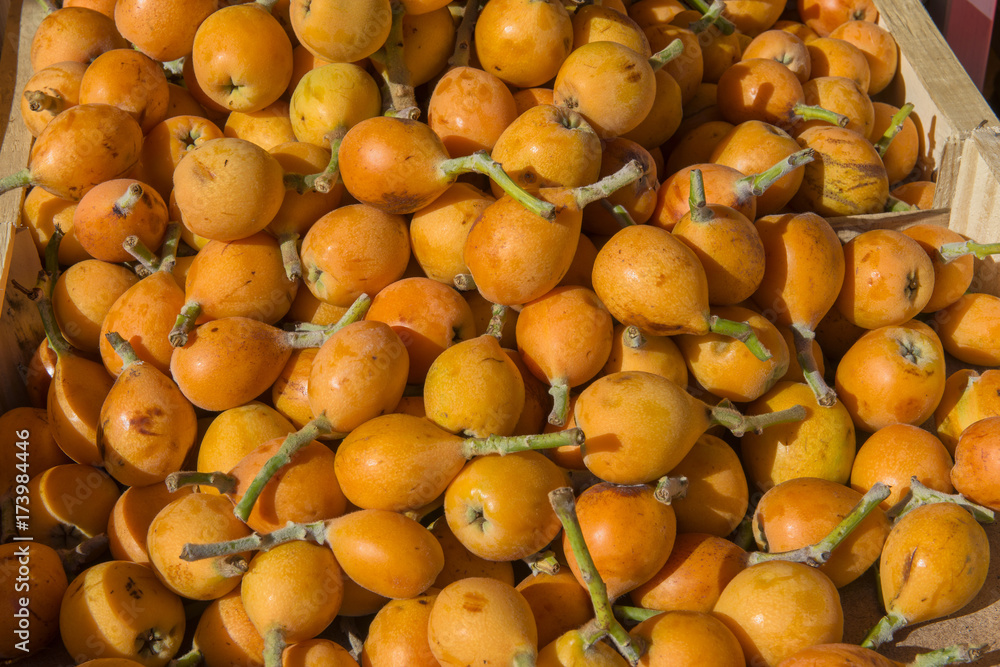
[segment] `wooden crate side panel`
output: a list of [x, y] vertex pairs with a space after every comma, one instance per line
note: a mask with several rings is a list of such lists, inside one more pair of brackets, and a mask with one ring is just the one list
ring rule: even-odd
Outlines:
[[[18, 230], [24, 193], [23, 189], [0, 196], [0, 379], [0, 412], [25, 404], [26, 397], [19, 369], [24, 367], [43, 335], [40, 318], [33, 303], [11, 286], [13, 280], [27, 287], [34, 286], [41, 265], [34, 245], [27, 230]], [[3, 130], [3, 142], [0, 151], [0, 173], [6, 175], [24, 168], [27, 163], [32, 138], [21, 118], [18, 96], [31, 74], [28, 58], [32, 36], [44, 13], [37, 2], [10, 2], [5, 30], [2, 54], [0, 58], [0, 120]]]

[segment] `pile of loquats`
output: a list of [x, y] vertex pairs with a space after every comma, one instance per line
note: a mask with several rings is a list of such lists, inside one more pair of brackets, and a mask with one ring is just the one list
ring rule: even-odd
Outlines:
[[[973, 289], [973, 261], [997, 250], [934, 224], [864, 231], [843, 242], [826, 218], [932, 206], [913, 110], [872, 100], [897, 74], [898, 47], [867, 0], [690, 0], [576, 2], [569, 0], [66, 0], [49, 8], [31, 43], [32, 76], [22, 92], [21, 115], [35, 139], [26, 170], [0, 179], [0, 193], [27, 186], [22, 215], [44, 266], [36, 284], [15, 287], [36, 302], [47, 335], [24, 371], [26, 403], [0, 416], [3, 530], [0, 548], [0, 658], [34, 664], [59, 643], [74, 662], [91, 666], [598, 665], [776, 666], [900, 665], [875, 651], [901, 628], [961, 611], [985, 586], [991, 553], [983, 526], [1000, 506], [1000, 370], [1000, 298]], [[845, 644], [841, 590], [876, 565], [885, 615], [860, 645]], [[911, 664], [940, 665], [978, 660], [989, 646], [942, 646]]]

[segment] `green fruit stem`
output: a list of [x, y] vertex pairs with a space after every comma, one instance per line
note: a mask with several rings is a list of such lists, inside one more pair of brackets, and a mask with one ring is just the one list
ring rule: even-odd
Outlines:
[[988, 649], [988, 645], [977, 645], [959, 644], [917, 655], [912, 662], [907, 663], [907, 667], [936, 667], [954, 664], [965, 664], [980, 659]]
[[547, 419], [548, 423], [560, 427], [565, 425], [568, 416], [569, 400], [569, 387], [566, 378], [557, 378], [552, 380], [548, 392], [553, 399], [553, 406]]
[[621, 605], [614, 605], [613, 610], [616, 617], [621, 620], [634, 623], [640, 623], [664, 612], [662, 610], [648, 609], [640, 607]]
[[910, 481], [909, 493], [886, 513], [889, 518], [897, 521], [911, 511], [923, 505], [946, 502], [956, 504], [971, 512], [979, 523], [993, 523], [995, 519], [995, 513], [987, 507], [973, 503], [960, 494], [948, 494], [930, 488], [921, 483], [914, 475]]
[[282, 260], [286, 275], [289, 281], [296, 282], [302, 275], [302, 269], [301, 262], [298, 250], [298, 242], [300, 235], [296, 232], [286, 232], [279, 235], [278, 239]]
[[[714, 23], [724, 35], [731, 35], [735, 30], [735, 26], [732, 22], [720, 15], [714, 21]], [[688, 5], [699, 11], [704, 15], [708, 15], [712, 8], [703, 0], [685, 0]]]
[[132, 183], [120, 197], [115, 202], [112, 206], [112, 213], [117, 217], [124, 218], [131, 214], [135, 207], [139, 202], [144, 194], [143, 186], [139, 183]]
[[218, 575], [224, 578], [238, 578], [247, 572], [249, 563], [244, 555], [238, 554], [234, 554], [229, 556], [219, 559], [212, 563], [212, 567]]
[[553, 575], [560, 571], [561, 566], [554, 552], [549, 550], [539, 552], [528, 557], [522, 560], [529, 566], [532, 573], [536, 575], [541, 573]]
[[812, 342], [815, 338], [815, 333], [806, 324], [794, 323], [791, 326], [796, 357], [802, 369], [804, 378], [816, 398], [818, 406], [830, 407], [837, 403], [836, 391], [828, 385], [819, 370], [817, 361], [813, 352]]
[[178, 247], [181, 236], [181, 225], [176, 222], [171, 222], [167, 224], [161, 248], [161, 256], [157, 270], [162, 271], [171, 272], [175, 268]]
[[897, 612], [889, 612], [878, 621], [872, 628], [860, 645], [864, 648], [876, 649], [882, 644], [891, 640], [896, 631], [908, 625], [908, 622], [903, 615]]
[[371, 305], [371, 298], [366, 294], [361, 294], [336, 323], [329, 325], [317, 325], [310, 323], [298, 323], [282, 331], [284, 343], [294, 349], [319, 348], [331, 337], [346, 326], [362, 319]]
[[269, 533], [253, 533], [245, 537], [226, 541], [211, 543], [188, 543], [183, 546], [180, 556], [182, 560], [193, 561], [211, 558], [219, 558], [251, 551], [267, 551], [282, 544], [295, 541], [309, 541], [321, 545], [327, 543], [327, 529], [325, 520], [309, 523], [289, 523], [283, 527]]
[[605, 199], [616, 191], [636, 181], [643, 173], [643, 169], [638, 160], [632, 160], [613, 174], [606, 176], [594, 184], [573, 188], [571, 192], [577, 207], [581, 210], [590, 203]]
[[31, 111], [37, 113], [45, 111], [57, 116], [65, 107], [65, 102], [63, 98], [59, 96], [50, 95], [40, 90], [24, 91], [23, 96], [28, 102]]
[[710, 421], [713, 425], [718, 424], [723, 426], [739, 437], [748, 432], [760, 433], [766, 427], [779, 424], [796, 422], [805, 419], [807, 412], [803, 406], [798, 405], [775, 412], [749, 416], [742, 415], [729, 400], [725, 399], [716, 406], [709, 407]]
[[57, 226], [46, 246], [44, 253], [45, 270], [39, 274], [39, 282], [35, 292], [38, 296], [36, 303], [49, 347], [56, 353], [58, 358], [72, 353], [72, 347], [63, 335], [56, 320], [51, 298], [53, 293], [54, 286], [59, 274], [58, 251], [64, 232]]
[[613, 204], [607, 200], [601, 200], [600, 203], [616, 220], [622, 228], [637, 224], [623, 205], [619, 204], [617, 205]]
[[842, 127], [846, 127], [850, 119], [846, 116], [832, 111], [816, 105], [807, 105], [803, 103], [796, 103], [792, 109], [793, 115], [805, 121], [812, 120], [821, 120]]
[[647, 342], [647, 340], [639, 328], [633, 325], [629, 325], [622, 331], [622, 342], [623, 346], [636, 350], [641, 349]]
[[660, 69], [668, 63], [681, 55], [684, 51], [684, 46], [683, 42], [680, 38], [676, 38], [669, 44], [665, 48], [654, 54], [647, 60], [654, 72]]
[[177, 317], [174, 326], [168, 334], [168, 340], [173, 347], [182, 347], [187, 344], [188, 338], [191, 331], [195, 328], [197, 319], [201, 315], [202, 309], [201, 304], [193, 300], [185, 303]]
[[389, 106], [384, 112], [385, 116], [400, 117], [416, 120], [420, 114], [409, 70], [403, 59], [404, 45], [402, 22], [405, 12], [405, 8], [400, 0], [391, 0], [392, 10], [392, 22], [389, 34], [383, 46], [370, 57], [382, 65], [381, 74], [389, 93]]
[[702, 171], [699, 169], [694, 169], [690, 172], [689, 179], [690, 184], [689, 201], [690, 219], [694, 222], [703, 223], [708, 222], [714, 219], [715, 215], [713, 211], [707, 207], [706, 197]]
[[220, 471], [213, 472], [191, 471], [176, 471], [168, 475], [165, 479], [165, 484], [171, 493], [183, 487], [195, 485], [202, 486], [211, 486], [224, 495], [229, 493], [236, 488], [238, 481], [234, 476]]
[[938, 248], [938, 252], [942, 260], [946, 263], [958, 258], [969, 254], [973, 254], [979, 259], [984, 259], [990, 255], [1000, 253], [1000, 243], [991, 243], [981, 244], [970, 240], [970, 241], [959, 242], [943, 244]]
[[264, 644], [263, 655], [265, 667], [281, 667], [282, 663], [282, 655], [284, 650], [287, 646], [284, 630], [279, 624], [264, 633]]
[[709, 319], [709, 330], [714, 333], [736, 339], [744, 343], [759, 361], [768, 361], [772, 355], [759, 340], [750, 325], [745, 322], [737, 322], [712, 315]]
[[747, 564], [752, 565], [770, 560], [780, 560], [798, 562], [817, 567], [827, 562], [833, 550], [843, 542], [877, 506], [891, 494], [890, 488], [885, 484], [878, 482], [865, 493], [860, 501], [830, 533], [817, 543], [790, 551], [774, 553], [754, 552], [747, 555]]
[[234, 508], [234, 515], [245, 522], [248, 518], [257, 499], [265, 486], [277, 472], [281, 468], [289, 463], [294, 454], [320, 436], [329, 434], [333, 432], [332, 424], [325, 415], [320, 415], [305, 425], [298, 431], [287, 436], [278, 450], [264, 465], [258, 472], [247, 488], [246, 492]]
[[200, 649], [196, 647], [183, 655], [170, 661], [167, 665], [167, 667], [196, 667], [203, 662], [204, 657]]
[[472, 172], [483, 174], [488, 176], [509, 195], [515, 199], [531, 212], [548, 220], [553, 220], [555, 216], [555, 208], [553, 204], [542, 201], [530, 194], [513, 181], [498, 162], [492, 159], [484, 149], [467, 156], [448, 159], [440, 163], [439, 170], [443, 178], [450, 182], [462, 174]]
[[277, 4], [278, 0], [254, 0], [256, 4], [260, 6], [269, 13], [272, 13], [274, 6]]
[[714, 0], [707, 11], [703, 13], [701, 18], [697, 21], [690, 23], [689, 28], [694, 34], [698, 35], [706, 30], [718, 20], [721, 16], [722, 12], [725, 8], [725, 2], [722, 0]]
[[497, 304], [493, 304], [491, 308], [491, 317], [487, 326], [485, 334], [495, 338], [499, 341], [502, 337], [504, 328], [509, 310], [508, 306]]
[[467, 460], [477, 456], [496, 454], [502, 455], [520, 451], [550, 449], [565, 446], [581, 446], [585, 440], [585, 435], [579, 427], [560, 431], [549, 433], [519, 436], [500, 436], [492, 435], [485, 438], [469, 438], [464, 440], [461, 449], [462, 454]]
[[116, 331], [111, 331], [105, 334], [105, 337], [122, 361], [122, 371], [133, 365], [142, 361], [138, 356], [131, 344], [127, 341]]
[[537, 655], [535, 651], [522, 651], [511, 657], [513, 667], [535, 667]]
[[[140, 240], [138, 236], [134, 235], [126, 236], [122, 244], [123, 249], [131, 255], [139, 264], [141, 268], [148, 274], [154, 273], [158, 270], [162, 260]], [[140, 271], [137, 266], [137, 273]]]
[[27, 168], [0, 179], [0, 195], [17, 188], [25, 187], [31, 184], [31, 175], [29, 169]]
[[641, 653], [633, 643], [632, 639], [619, 621], [615, 618], [605, 585], [589, 552], [575, 509], [575, 498], [571, 487], [562, 487], [549, 492], [549, 500], [561, 523], [591, 598], [595, 613], [595, 619], [580, 629], [587, 646], [592, 645], [604, 637], [609, 636], [622, 654], [633, 665], [637, 664]]
[[676, 499], [682, 499], [685, 497], [689, 487], [689, 482], [686, 476], [675, 477], [665, 476], [658, 480], [657, 485], [654, 491], [654, 497], [660, 502], [669, 506]]
[[884, 157], [893, 139], [903, 127], [905, 120], [913, 110], [914, 106], [912, 103], [906, 103], [891, 118], [889, 126], [883, 135], [874, 146], [880, 157]]
[[323, 137], [329, 142], [331, 156], [327, 166], [323, 172], [305, 177], [305, 183], [307, 187], [321, 193], [328, 193], [334, 188], [340, 179], [339, 166], [339, 149], [348, 129], [346, 125], [340, 123]]
[[476, 285], [474, 277], [470, 274], [456, 274], [453, 279], [453, 283], [456, 289], [462, 292], [468, 292], [476, 289]]
[[480, 0], [466, 0], [462, 19], [456, 31], [456, 40], [453, 53], [448, 62], [449, 68], [465, 67], [470, 65], [472, 42], [476, 23], [480, 12]]
[[753, 512], [751, 508], [728, 537], [726, 538], [740, 548], [746, 553], [755, 547], [755, 543], [752, 526], [752, 516]]
[[736, 182], [736, 190], [741, 199], [749, 195], [756, 197], [763, 195], [769, 188], [782, 178], [798, 168], [813, 161], [815, 157], [815, 148], [806, 148], [793, 153], [762, 172], [744, 177]]

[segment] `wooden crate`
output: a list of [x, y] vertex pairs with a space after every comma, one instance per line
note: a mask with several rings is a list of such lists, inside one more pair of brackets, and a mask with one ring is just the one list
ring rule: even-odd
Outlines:
[[[894, 34], [900, 46], [900, 68], [894, 82], [876, 98], [898, 106], [911, 101], [926, 146], [925, 176], [935, 175], [938, 185], [934, 211], [856, 216], [830, 220], [845, 239], [872, 227], [900, 228], [920, 221], [946, 225], [980, 241], [1000, 240], [1000, 122], [977, 90], [917, 0], [875, 0], [881, 12], [880, 23]], [[28, 231], [18, 228], [23, 191], [0, 196], [0, 412], [27, 403], [20, 373], [43, 335], [35, 306], [14, 285], [32, 286], [41, 267]], [[33, 0], [0, 0], [0, 21], [6, 19], [0, 74], [0, 131], [3, 135], [0, 174], [14, 173], [26, 164], [31, 138], [19, 115], [18, 96], [31, 72], [27, 60], [32, 35], [42, 16], [41, 5]], [[994, 643], [1000, 635], [1000, 528], [988, 527], [994, 557], [986, 586], [974, 602], [955, 616], [903, 631], [881, 652], [906, 662], [919, 652], [959, 642]], [[857, 643], [882, 612], [876, 596], [873, 571], [841, 591], [846, 616], [845, 641]], [[994, 260], [978, 261], [974, 289], [1000, 295], [1000, 268]], [[37, 665], [69, 665], [69, 656], [58, 648], [20, 663]], [[975, 664], [1000, 665], [1000, 646]]]

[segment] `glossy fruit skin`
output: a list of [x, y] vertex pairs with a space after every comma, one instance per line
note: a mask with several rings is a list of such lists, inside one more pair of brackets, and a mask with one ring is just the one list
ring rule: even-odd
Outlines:
[[484, 70], [496, 75], [506, 83], [519, 88], [528, 88], [542, 85], [556, 75], [560, 66], [570, 53], [573, 45], [573, 30], [570, 17], [562, 3], [546, 0], [537, 3], [526, 0], [494, 0], [492, 5], [484, 8], [476, 24], [474, 43], [477, 56]]
[[368, 57], [384, 44], [391, 27], [391, 8], [388, 0], [295, 0], [290, 3], [289, 14], [293, 31], [303, 45], [317, 57], [330, 62], [352, 63]]
[[998, 429], [1000, 425], [1000, 417], [989, 417], [973, 424], [963, 431], [955, 450], [955, 464], [950, 473], [951, 479], [957, 490], [968, 499], [996, 510], [1000, 509], [1000, 492], [997, 485], [997, 478], [1000, 471], [1000, 439]]
[[883, 510], [887, 510], [901, 500], [908, 493], [911, 478], [915, 476], [923, 485], [945, 493], [953, 493], [954, 489], [949, 479], [953, 464], [952, 457], [941, 441], [929, 431], [909, 424], [892, 424], [877, 431], [862, 444], [856, 455], [850, 481], [852, 488], [863, 493], [880, 481], [890, 486], [891, 495], [879, 505]]
[[639, 665], [646, 667], [693, 667], [710, 664], [719, 667], [742, 667], [747, 664], [739, 641], [726, 624], [708, 612], [676, 610], [657, 615], [642, 622], [630, 631], [630, 636], [644, 638], [649, 644], [647, 651], [640, 659]]
[[947, 352], [964, 363], [991, 366], [1000, 365], [1000, 331], [998, 331], [998, 313], [1000, 313], [1000, 298], [990, 294], [980, 293], [967, 293], [951, 305], [935, 313], [933, 323]]
[[724, 590], [714, 609], [714, 615], [725, 623], [739, 640], [749, 664], [772, 666], [799, 650], [813, 644], [843, 641], [844, 618], [839, 595], [836, 588], [826, 575], [804, 564], [781, 561], [768, 561], [750, 567], [737, 574]]
[[[814, 161], [804, 166], [803, 183], [791, 202], [792, 208], [799, 211], [812, 211], [824, 216], [838, 216], [882, 212], [889, 192], [888, 175], [880, 157], [867, 139], [850, 130], [833, 126], [807, 128], [796, 138], [802, 148], [813, 148], [816, 152]], [[852, 196], [846, 197], [843, 192], [851, 192]]]
[[428, 620], [428, 635], [432, 654], [444, 665], [458, 666], [476, 663], [495, 664], [511, 663], [513, 656], [523, 653], [534, 658], [537, 653], [537, 631], [531, 610], [523, 596], [510, 585], [493, 579], [472, 577], [448, 585], [437, 595]]
[[859, 429], [871, 432], [894, 423], [921, 424], [933, 414], [944, 393], [946, 380], [945, 358], [941, 342], [930, 328], [918, 321], [912, 321], [902, 325], [882, 327], [868, 332], [852, 345], [837, 366], [835, 387], [838, 395]]
[[936, 503], [915, 508], [899, 520], [887, 538], [880, 560], [880, 575], [882, 598], [887, 612], [902, 615], [909, 624], [942, 617], [958, 611], [971, 601], [984, 585], [989, 567], [990, 551], [985, 531], [965, 508], [949, 503]]

